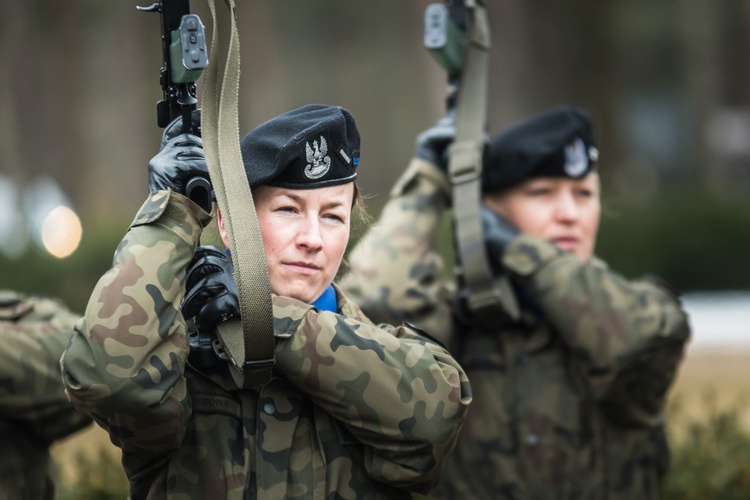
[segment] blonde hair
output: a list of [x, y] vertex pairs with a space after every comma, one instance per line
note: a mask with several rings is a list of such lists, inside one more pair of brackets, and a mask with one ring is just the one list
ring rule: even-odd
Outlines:
[[366, 205], [362, 193], [354, 181], [354, 191], [351, 210], [351, 220], [350, 241], [353, 236], [359, 237], [372, 223], [372, 218], [367, 211]]

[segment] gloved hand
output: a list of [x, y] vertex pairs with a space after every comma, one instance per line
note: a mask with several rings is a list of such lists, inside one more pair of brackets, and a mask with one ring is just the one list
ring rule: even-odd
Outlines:
[[[502, 277], [505, 271], [502, 265], [502, 259], [508, 245], [519, 233], [518, 229], [493, 210], [482, 203], [480, 207], [480, 214], [482, 227], [487, 255], [493, 276], [497, 278]], [[470, 308], [468, 303], [469, 295], [469, 290], [466, 285], [462, 284], [457, 291], [454, 300], [456, 313], [465, 321], [479, 324], [488, 321], [496, 321], [494, 314], [490, 317], [479, 317]]]
[[[159, 152], [149, 161], [149, 188], [150, 192], [169, 188], [183, 195], [187, 195], [186, 188], [188, 182], [195, 177], [202, 177], [210, 181], [207, 165], [202, 147], [202, 139], [195, 135], [181, 133], [183, 120], [179, 117], [165, 128], [162, 138], [162, 146]], [[196, 119], [195, 113], [192, 120]], [[199, 113], [197, 119], [201, 119]]]
[[494, 275], [496, 277], [503, 275], [502, 262], [502, 258], [505, 252], [507, 246], [519, 233], [518, 229], [511, 224], [496, 212], [482, 203], [480, 207], [481, 215], [481, 220], [488, 259]]
[[443, 171], [447, 176], [449, 158], [448, 151], [450, 146], [455, 139], [456, 132], [455, 121], [455, 110], [450, 110], [444, 117], [439, 120], [434, 126], [418, 135], [416, 141], [415, 156], [432, 163]]
[[186, 293], [181, 308], [183, 316], [187, 319], [194, 317], [196, 325], [200, 331], [212, 330], [217, 324], [239, 316], [239, 303], [233, 275], [234, 271], [231, 258], [226, 254], [214, 246], [200, 246], [196, 251], [186, 273]]
[[[163, 149], [167, 142], [177, 136], [183, 133], [182, 121], [182, 117], [178, 116], [164, 129], [160, 146], [160, 150]], [[201, 123], [201, 109], [194, 109], [191, 114], [191, 122], [193, 130], [197, 129], [200, 133]], [[198, 133], [199, 137], [202, 134]]]

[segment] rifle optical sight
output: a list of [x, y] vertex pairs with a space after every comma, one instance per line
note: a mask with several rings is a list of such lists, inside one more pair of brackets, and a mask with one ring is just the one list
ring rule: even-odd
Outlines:
[[179, 27], [171, 33], [170, 55], [171, 59], [171, 78], [174, 83], [192, 83], [198, 79], [202, 70], [207, 66], [208, 60], [204, 27], [199, 17], [195, 14], [187, 14], [182, 17]]
[[460, 74], [463, 67], [464, 57], [467, 41], [465, 31], [461, 29], [450, 15], [444, 4], [434, 3], [426, 7], [424, 22], [424, 45], [447, 72], [450, 77], [454, 77]]

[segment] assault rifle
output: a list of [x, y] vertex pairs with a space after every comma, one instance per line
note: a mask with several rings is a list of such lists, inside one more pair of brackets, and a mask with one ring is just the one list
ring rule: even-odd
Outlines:
[[[157, 125], [161, 128], [165, 128], [177, 117], [182, 117], [182, 128], [181, 132], [201, 136], [200, 125], [192, 121], [192, 112], [197, 109], [196, 82], [208, 63], [204, 27], [199, 17], [189, 12], [189, 0], [160, 0], [147, 7], [136, 6], [138, 10], [146, 12], [159, 12], [161, 20], [161, 32], [163, 64], [160, 70], [160, 82], [163, 92], [163, 99], [157, 102]], [[198, 331], [191, 318], [188, 323], [188, 340], [191, 350], [191, 361], [203, 367], [214, 364], [214, 345], [217, 341], [215, 333]], [[212, 199], [212, 189], [210, 183], [202, 177], [193, 177], [186, 186], [186, 195], [207, 211], [211, 211]]]
[[[189, 13], [189, 0], [160, 0], [148, 7], [138, 9], [161, 14], [163, 59], [160, 77], [164, 98], [157, 105], [157, 123], [162, 128], [178, 117], [182, 117], [183, 131], [204, 137], [204, 151], [218, 205], [224, 214], [235, 272], [234, 277], [240, 302], [240, 316], [217, 326], [218, 343], [210, 336], [188, 334], [192, 353], [198, 352], [199, 361], [211, 360], [212, 351], [221, 358], [226, 353], [230, 374], [239, 388], [256, 386], [269, 380], [275, 360], [271, 290], [259, 226], [241, 155], [238, 124], [239, 48], [235, 0], [224, 0], [230, 29], [226, 58], [217, 57], [209, 66], [203, 25], [197, 16]], [[187, 185], [187, 195], [208, 211], [212, 208], [214, 190], [206, 179], [194, 178]], [[193, 111], [197, 109], [196, 82], [203, 68], [207, 68], [203, 89], [203, 110], [201, 118], [205, 133], [193, 125]], [[215, 14], [216, 0], [207, 1], [213, 19], [211, 48], [219, 46], [219, 26]], [[233, 217], [232, 212], [243, 214]], [[222, 120], [218, 118], [222, 108]]]
[[[160, 71], [160, 82], [163, 92], [163, 99], [157, 102], [157, 125], [163, 129], [176, 118], [182, 116], [182, 132], [200, 136], [200, 127], [192, 121], [192, 113], [197, 107], [196, 82], [208, 63], [204, 26], [198, 15], [189, 13], [189, 0], [160, 0], [147, 7], [136, 6], [138, 10], [146, 12], [159, 12], [161, 19], [161, 34], [163, 58], [163, 64]], [[187, 196], [207, 211], [211, 211], [212, 197], [211, 186], [208, 180], [201, 177], [195, 177], [188, 182], [186, 188]]]
[[459, 306], [467, 308], [470, 316], [492, 318], [499, 308], [505, 310], [513, 319], [519, 316], [518, 306], [507, 276], [493, 277], [486, 252], [480, 215], [483, 156], [486, 141], [487, 97], [490, 38], [489, 22], [483, 0], [445, 0], [445, 4], [430, 4], [425, 13], [425, 28], [424, 45], [447, 72], [449, 85], [446, 102], [449, 113], [455, 112], [456, 137], [449, 150], [448, 176], [452, 186], [454, 243], [456, 250], [456, 274], [461, 286], [458, 296]]

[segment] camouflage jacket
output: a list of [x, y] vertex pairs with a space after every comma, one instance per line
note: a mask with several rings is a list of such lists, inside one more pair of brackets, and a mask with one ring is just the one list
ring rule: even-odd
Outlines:
[[442, 264], [435, 248], [436, 235], [447, 200], [447, 186], [431, 165], [416, 161], [397, 185], [379, 220], [349, 255], [351, 270], [339, 283], [374, 321], [409, 320], [446, 342], [468, 374], [475, 397], [454, 454], [450, 458], [439, 491], [447, 498], [478, 499], [646, 499], [658, 497], [659, 482], [668, 466], [668, 450], [663, 427], [663, 406], [689, 335], [686, 315], [677, 299], [664, 287], [652, 280], [628, 281], [597, 260], [585, 264], [549, 243], [523, 234], [514, 240], [505, 252], [502, 265], [511, 274], [522, 308], [522, 319], [513, 322], [502, 314], [485, 323], [458, 319], [451, 309], [454, 286], [442, 279]]
[[405, 327], [374, 326], [346, 296], [338, 295], [340, 314], [320, 312], [310, 305], [288, 298], [273, 296], [276, 363], [272, 380], [256, 389], [237, 390], [223, 363], [206, 372], [190, 366], [185, 322], [178, 308], [184, 294], [185, 272], [209, 216], [181, 195], [163, 191], [150, 195], [116, 252], [113, 267], [102, 277], [92, 294], [84, 317], [62, 359], [64, 383], [72, 403], [92, 415], [123, 451], [123, 464], [131, 485], [131, 498], [286, 498], [338, 498], [343, 499], [408, 498], [408, 491], [427, 491], [438, 482], [446, 456], [453, 448], [471, 397], [465, 374], [446, 350]]
[[49, 451], [50, 445], [56, 440], [66, 437], [90, 424], [90, 418], [75, 410], [66, 399], [61, 381], [59, 359], [70, 337], [74, 324], [79, 318], [56, 300], [35, 296], [29, 297], [3, 289], [0, 293], [0, 379], [0, 440], [3, 444], [0, 456], [0, 498], [17, 499], [54, 499], [55, 470]]

